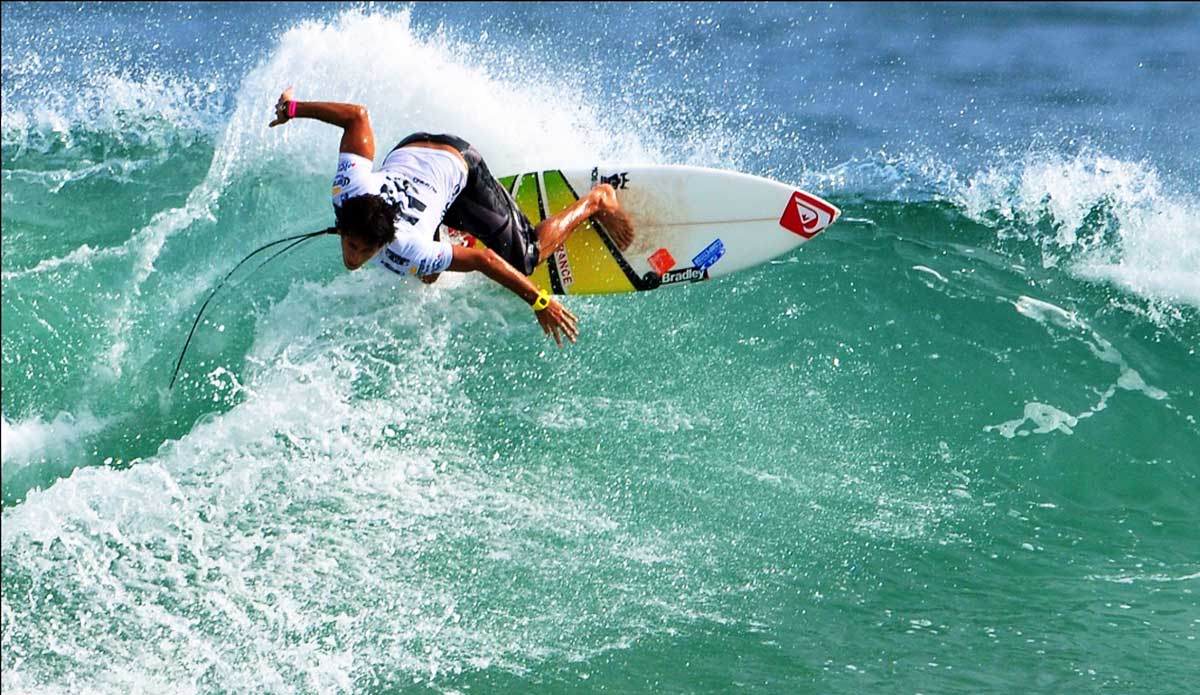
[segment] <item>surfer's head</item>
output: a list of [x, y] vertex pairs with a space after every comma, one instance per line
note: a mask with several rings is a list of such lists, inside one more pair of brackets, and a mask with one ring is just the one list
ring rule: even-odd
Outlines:
[[344, 263], [348, 269], [355, 270], [377, 253], [394, 238], [395, 232], [394, 221], [398, 210], [378, 195], [361, 195], [346, 199], [340, 207], [335, 207], [338, 232], [341, 238]]

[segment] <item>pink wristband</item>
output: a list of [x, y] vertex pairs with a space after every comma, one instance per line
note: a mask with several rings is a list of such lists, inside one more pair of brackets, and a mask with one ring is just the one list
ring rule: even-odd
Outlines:
[[297, 106], [297, 100], [292, 100], [288, 102], [287, 114], [289, 119], [295, 118]]

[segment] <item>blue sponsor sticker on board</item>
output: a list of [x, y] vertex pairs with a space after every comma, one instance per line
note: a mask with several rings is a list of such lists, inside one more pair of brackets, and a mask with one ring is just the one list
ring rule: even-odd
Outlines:
[[704, 270], [708, 269], [718, 261], [725, 253], [725, 248], [721, 240], [718, 237], [697, 255], [692, 260], [693, 265], [697, 268]]

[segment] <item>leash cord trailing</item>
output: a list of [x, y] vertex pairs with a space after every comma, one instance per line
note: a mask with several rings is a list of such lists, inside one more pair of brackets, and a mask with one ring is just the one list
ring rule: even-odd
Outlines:
[[273, 254], [257, 267], [255, 271], [260, 269], [272, 260], [302, 243], [315, 237], [327, 234], [336, 234], [336, 228], [332, 227], [323, 230], [291, 236], [267, 243], [251, 252], [234, 266], [216, 286], [202, 305], [193, 323], [176, 364], [168, 389], [172, 389], [177, 377], [185, 355], [203, 314], [210, 302], [229, 279], [239, 268], [257, 254], [280, 244], [291, 242], [288, 246]]

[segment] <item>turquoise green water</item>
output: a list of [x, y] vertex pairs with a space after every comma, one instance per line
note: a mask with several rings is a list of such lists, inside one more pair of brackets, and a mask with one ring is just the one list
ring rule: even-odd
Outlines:
[[[235, 84], [224, 107], [175, 109], [205, 91], [204, 83], [103, 76], [99, 113], [5, 106], [3, 153], [3, 682], [5, 692], [1190, 692], [1200, 654], [1199, 306], [1196, 202], [1152, 163], [1091, 150], [1036, 149], [978, 165], [880, 153], [814, 166], [736, 154], [737, 131], [720, 132], [724, 146], [697, 146], [687, 118], [637, 137], [592, 100], [582, 112], [561, 107], [552, 77], [514, 81], [483, 71], [452, 41], [413, 30], [406, 15], [347, 15], [326, 23], [298, 24]], [[267, 132], [270, 103], [290, 80], [309, 93], [369, 102], [381, 141], [435, 122], [470, 136], [498, 173], [538, 168], [551, 155], [560, 166], [596, 161], [673, 161], [737, 168], [807, 186], [843, 208], [844, 218], [803, 249], [726, 279], [637, 295], [568, 299], [581, 321], [580, 343], [561, 351], [545, 340], [527, 308], [481, 277], [445, 277], [431, 288], [384, 273], [343, 271], [333, 239], [317, 240], [227, 289], [209, 309], [174, 392], [165, 388], [195, 310], [236, 260], [263, 242], [326, 225], [333, 132], [314, 123]], [[327, 61], [339, 45], [393, 40], [386, 59], [427, 67], [349, 92]], [[470, 113], [431, 99], [436, 85], [471, 101]]]

